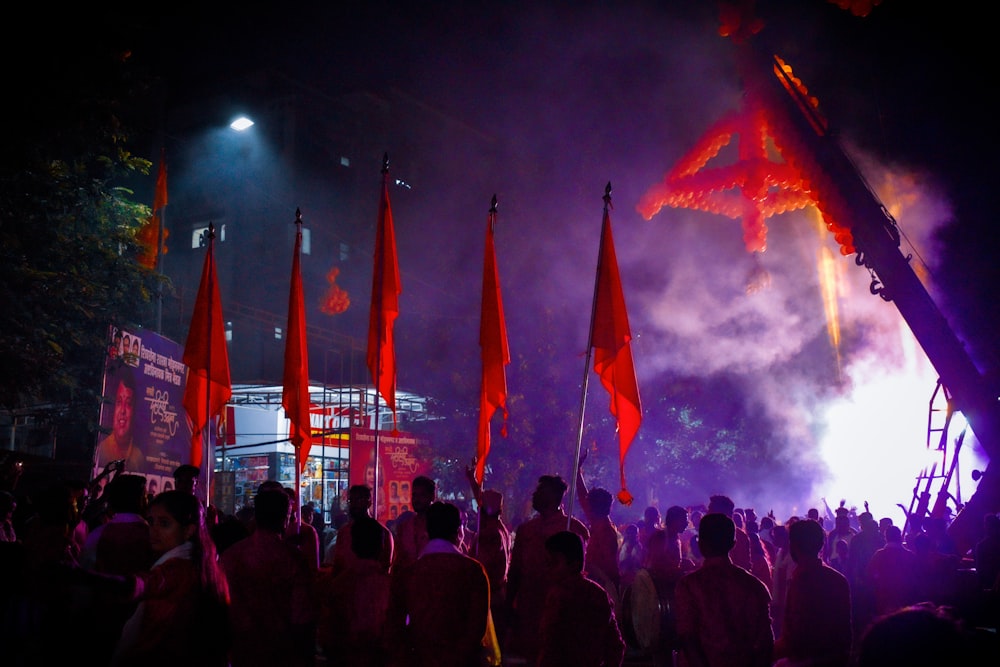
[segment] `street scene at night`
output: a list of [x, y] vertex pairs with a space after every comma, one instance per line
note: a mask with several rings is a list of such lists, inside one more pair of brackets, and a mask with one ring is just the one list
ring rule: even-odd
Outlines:
[[[1000, 323], [989, 159], [997, 145], [988, 99], [987, 23], [973, 7], [920, 7], [898, 0], [583, 1], [416, 4], [377, 0], [283, 6], [78, 10], [57, 17], [36, 50], [14, 48], [17, 25], [7, 26], [16, 124], [3, 155], [0, 386], [5, 443], [0, 449], [5, 624], [17, 665], [148, 663], [374, 665], [918, 665], [900, 645], [940, 664], [991, 664], [1000, 654], [1000, 486], [990, 460], [1000, 454]], [[178, 576], [200, 593], [196, 603], [178, 596]], [[206, 640], [194, 618], [229, 629]], [[285, 606], [265, 623], [268, 600]], [[54, 645], [55, 627], [73, 641]]]

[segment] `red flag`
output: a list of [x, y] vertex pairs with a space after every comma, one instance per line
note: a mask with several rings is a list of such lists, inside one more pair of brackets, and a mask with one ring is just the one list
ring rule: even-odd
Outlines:
[[[641, 406], [630, 343], [632, 339], [614, 245], [608, 208], [610, 204], [610, 194], [606, 194], [597, 282], [596, 287], [591, 339], [594, 350], [594, 369], [611, 398], [609, 411], [617, 420], [619, 444], [621, 488], [617, 498], [624, 504], [631, 504], [633, 498], [626, 488], [624, 468], [625, 456], [639, 428], [641, 421]], [[606, 192], [610, 193], [610, 183]]]
[[506, 405], [507, 390], [505, 368], [510, 360], [494, 241], [494, 233], [496, 210], [496, 199], [494, 196], [490, 211], [486, 235], [480, 330], [480, 343], [482, 359], [482, 374], [476, 464], [476, 482], [482, 485], [486, 462], [490, 449], [490, 422], [497, 409], [501, 409], [504, 420], [501, 434], [506, 436], [506, 420], [508, 415]]
[[161, 254], [166, 254], [167, 250], [165, 241], [169, 234], [164, 226], [162, 230], [162, 245], [161, 236], [162, 211], [168, 203], [167, 188], [167, 173], [164, 155], [161, 150], [161, 155], [156, 182], [151, 216], [149, 220], [137, 233], [137, 238], [143, 251], [138, 259], [140, 264], [152, 270], [156, 268]]
[[301, 215], [297, 210], [297, 231], [293, 259], [286, 334], [284, 365], [282, 405], [290, 422], [290, 440], [296, 449], [297, 462], [300, 471], [304, 470], [312, 441], [310, 418], [309, 376], [304, 297], [300, 265], [300, 255], [302, 242]]
[[203, 432], [212, 418], [220, 415], [231, 395], [230, 371], [218, 282], [214, 257], [214, 229], [209, 227], [209, 240], [200, 285], [183, 354], [183, 362], [188, 368], [183, 404], [191, 421], [192, 433], [190, 464], [201, 467], [203, 455]]
[[393, 412], [393, 430], [396, 431], [396, 366], [393, 331], [395, 321], [399, 313], [398, 300], [401, 289], [395, 238], [388, 186], [388, 163], [385, 157], [382, 190], [377, 226], [367, 351], [367, 363], [376, 389]]

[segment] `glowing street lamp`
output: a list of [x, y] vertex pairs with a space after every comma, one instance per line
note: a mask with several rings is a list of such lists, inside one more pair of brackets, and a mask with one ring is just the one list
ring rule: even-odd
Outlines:
[[244, 116], [240, 116], [233, 120], [230, 124], [230, 128], [236, 131], [241, 132], [245, 130], [254, 125], [254, 122], [248, 118]]

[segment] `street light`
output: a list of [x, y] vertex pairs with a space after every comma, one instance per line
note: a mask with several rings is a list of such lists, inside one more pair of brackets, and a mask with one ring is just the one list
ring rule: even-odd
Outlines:
[[239, 116], [230, 123], [230, 128], [236, 131], [241, 132], [245, 130], [254, 125], [254, 122], [248, 118], [244, 116]]

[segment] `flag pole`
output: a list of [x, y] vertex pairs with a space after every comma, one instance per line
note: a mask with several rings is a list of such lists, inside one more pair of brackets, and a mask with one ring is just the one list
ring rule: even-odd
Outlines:
[[[376, 253], [375, 278], [373, 288], [379, 296], [379, 306], [376, 310], [377, 326], [378, 331], [374, 382], [375, 396], [375, 429], [373, 447], [373, 455], [374, 466], [373, 477], [372, 502], [376, 519], [378, 518], [378, 490], [380, 486], [379, 472], [380, 426], [380, 393], [379, 382], [382, 371], [382, 351], [383, 339], [382, 330], [384, 325], [382, 305], [385, 255], [384, 251]], [[381, 170], [382, 178], [382, 190], [380, 197], [378, 224], [381, 225], [386, 213], [384, 209], [387, 205], [386, 196], [386, 190], [388, 186], [389, 160], [387, 151], [383, 156], [383, 161]], [[378, 236], [383, 230], [376, 228], [376, 245], [378, 242]]]
[[[479, 493], [476, 499], [477, 503], [477, 552], [478, 550], [478, 536], [481, 531], [481, 524], [483, 508], [482, 505], [482, 490], [485, 486], [485, 476], [486, 472], [484, 463], [482, 475], [478, 482], [478, 486]], [[496, 194], [494, 194], [491, 200], [491, 204], [488, 213], [488, 222], [489, 232], [491, 235], [495, 234], [495, 230], [498, 205]], [[485, 437], [490, 439], [491, 420], [487, 420], [485, 427]], [[480, 411], [484, 409], [484, 402], [481, 397], [480, 406]], [[479, 462], [477, 457], [476, 465], [478, 469]]]
[[[593, 343], [594, 321], [596, 310], [598, 289], [605, 239], [602, 226], [602, 230], [599, 247], [597, 269], [595, 276], [595, 280], [590, 322], [585, 359], [581, 398], [573, 468], [569, 485], [569, 500], [567, 512], [567, 530], [571, 528], [574, 509], [575, 492], [576, 486], [575, 482], [580, 463], [583, 432], [584, 428], [585, 409], [588, 390]], [[603, 214], [607, 215], [611, 200], [611, 185], [610, 180], [606, 186], [603, 198], [604, 203]]]
[[[301, 532], [301, 463], [300, 459], [301, 451], [301, 441], [297, 443], [293, 440], [292, 442], [295, 453], [295, 500], [297, 508], [296, 533]], [[300, 209], [297, 207], [294, 223], [296, 226], [296, 232], [297, 240], [301, 238], [302, 232], [302, 215]], [[295, 405], [301, 405], [302, 398], [301, 393], [301, 382], [296, 382], [295, 390], [297, 399]], [[296, 243], [296, 250], [299, 251], [299, 243]], [[286, 336], [290, 334], [286, 330]]]
[[[209, 425], [211, 421], [212, 349], [212, 329], [214, 317], [207, 318], [207, 336], [206, 375], [208, 379], [205, 388], [205, 412], [206, 418], [202, 433], [202, 465], [206, 459], [206, 453], [211, 456], [211, 462], [208, 466], [208, 479], [209, 487], [206, 491], [206, 507], [208, 503], [208, 494], [211, 487], [211, 469], [214, 464], [214, 451], [209, 450]], [[214, 251], [215, 225], [210, 221], [207, 234], [208, 245], [207, 249], [210, 265], [214, 275], [215, 268]], [[214, 290], [208, 290], [208, 313], [214, 312]], [[163, 226], [161, 218], [161, 231]]]

